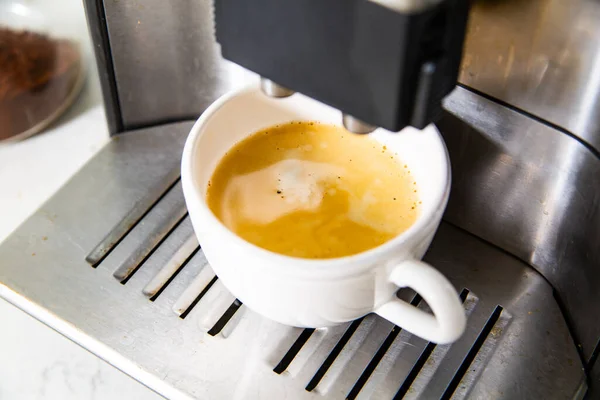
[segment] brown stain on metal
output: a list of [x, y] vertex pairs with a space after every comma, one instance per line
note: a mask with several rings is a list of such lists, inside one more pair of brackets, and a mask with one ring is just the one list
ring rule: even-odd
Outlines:
[[495, 338], [496, 338], [502, 335], [503, 331], [503, 328], [498, 326], [494, 326], [490, 332], [490, 335]]
[[128, 277], [136, 268], [135, 264], [134, 266], [129, 267], [126, 271], [125, 276], [124, 274], [124, 278]]

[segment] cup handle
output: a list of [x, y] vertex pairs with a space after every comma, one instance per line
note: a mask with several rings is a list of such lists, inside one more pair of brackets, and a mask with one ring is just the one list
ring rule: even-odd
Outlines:
[[375, 309], [375, 313], [406, 330], [429, 341], [441, 344], [450, 343], [458, 339], [465, 330], [466, 319], [462, 304], [458, 295], [452, 284], [436, 269], [424, 262], [413, 260], [407, 260], [395, 267], [389, 277], [389, 281], [401, 288], [408, 287], [414, 290], [425, 300], [432, 311], [433, 315], [395, 297], [391, 300]]

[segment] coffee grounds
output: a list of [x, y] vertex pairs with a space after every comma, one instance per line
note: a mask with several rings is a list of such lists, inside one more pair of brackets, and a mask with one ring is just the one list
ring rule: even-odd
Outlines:
[[53, 39], [45, 35], [26, 31], [16, 31], [0, 27], [0, 141], [28, 131], [32, 134], [39, 129], [32, 129], [49, 118], [54, 116], [74, 90], [81, 71], [81, 57], [76, 43], [62, 39]]

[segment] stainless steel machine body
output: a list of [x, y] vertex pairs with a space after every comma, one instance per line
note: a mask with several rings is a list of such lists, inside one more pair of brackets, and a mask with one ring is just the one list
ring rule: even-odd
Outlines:
[[[218, 96], [229, 89], [259, 78], [222, 58], [214, 41], [210, 1], [179, 2], [154, 0], [149, 2], [86, 2], [100, 67], [109, 121], [113, 133], [119, 133], [54, 196], [0, 246], [0, 295], [154, 390], [170, 398], [388, 398], [559, 399], [596, 398], [600, 372], [595, 362], [598, 352], [600, 301], [597, 290], [600, 282], [600, 169], [597, 89], [593, 90], [600, 50], [580, 38], [600, 36], [596, 26], [583, 23], [600, 10], [594, 1], [575, 0], [567, 13], [562, 2], [548, 0], [479, 2], [472, 11], [461, 75], [461, 85], [444, 101], [446, 112], [439, 124], [450, 152], [454, 175], [451, 199], [441, 227], [425, 258], [447, 275], [461, 293], [468, 318], [467, 332], [456, 344], [439, 346], [426, 342], [373, 315], [335, 328], [305, 330], [282, 326], [258, 316], [230, 295], [211, 271], [191, 230], [178, 179], [180, 153], [192, 121]], [[515, 8], [525, 10], [530, 25], [523, 25]], [[546, 73], [537, 71], [539, 59], [547, 60]], [[568, 17], [579, 21], [563, 28], [559, 22]], [[418, 303], [409, 292], [398, 293]], [[496, 32], [504, 24], [504, 37]]]

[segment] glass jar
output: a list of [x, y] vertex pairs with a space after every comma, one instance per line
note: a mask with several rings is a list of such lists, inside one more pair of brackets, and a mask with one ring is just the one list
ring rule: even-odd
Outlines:
[[53, 1], [15, 0], [0, 0], [0, 142], [21, 139], [40, 132], [63, 113], [73, 102], [80, 90], [84, 79], [84, 70], [79, 43], [69, 30], [68, 18], [61, 18], [60, 13], [66, 10]]

